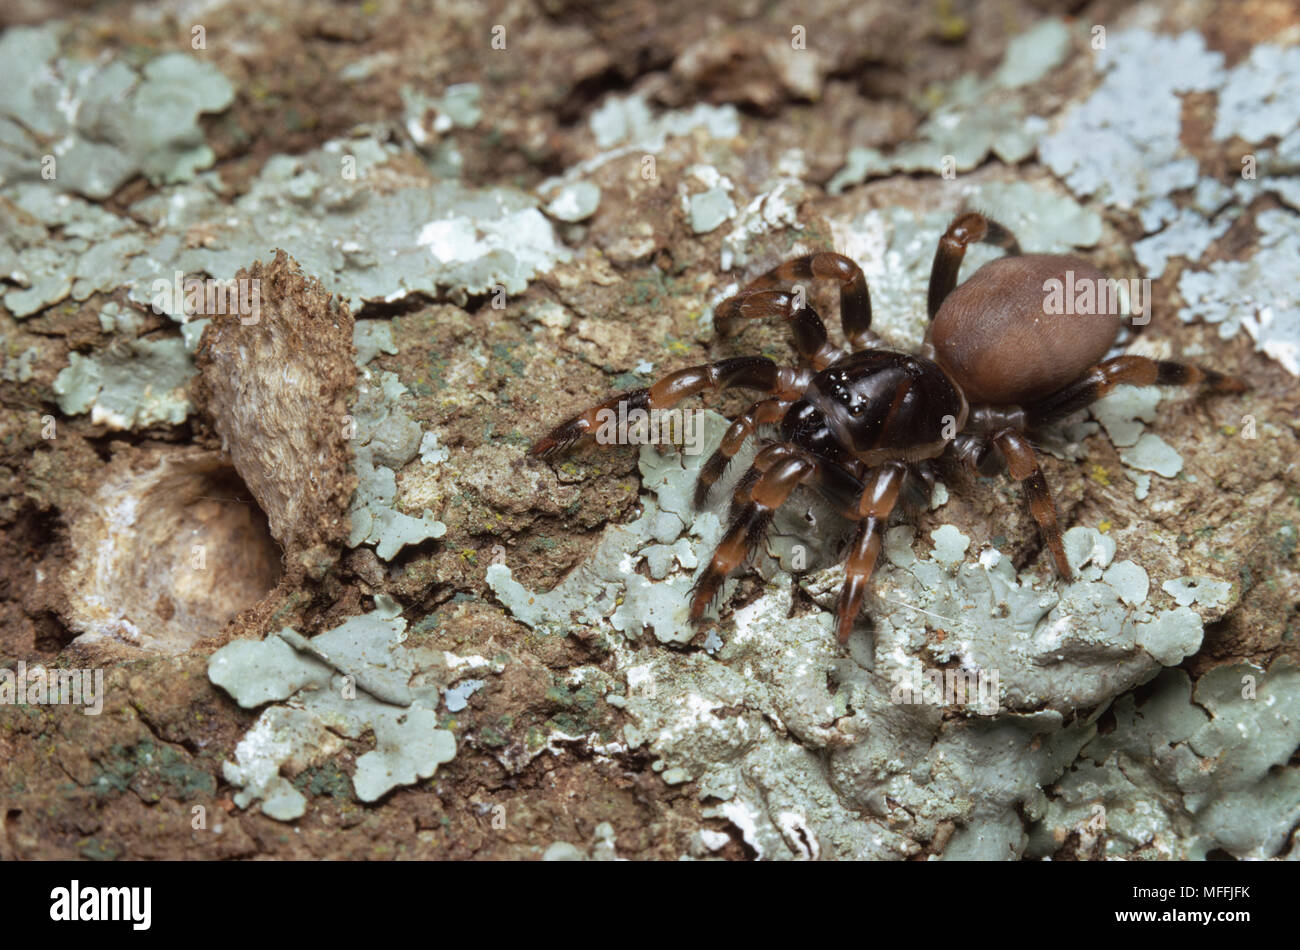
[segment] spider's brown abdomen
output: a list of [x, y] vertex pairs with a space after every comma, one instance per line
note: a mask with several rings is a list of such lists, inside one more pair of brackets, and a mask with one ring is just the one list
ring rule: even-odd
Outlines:
[[937, 360], [962, 387], [969, 402], [1008, 406], [1038, 399], [1060, 390], [1105, 356], [1120, 331], [1120, 304], [1112, 292], [1115, 284], [1090, 263], [1076, 257], [1056, 255], [1021, 255], [1001, 258], [984, 265], [947, 296], [934, 319], [930, 336]]

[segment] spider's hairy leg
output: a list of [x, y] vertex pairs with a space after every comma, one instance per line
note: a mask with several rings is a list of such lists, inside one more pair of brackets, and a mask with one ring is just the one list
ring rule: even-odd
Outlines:
[[838, 642], [842, 645], [846, 643], [862, 607], [870, 578], [875, 569], [882, 546], [883, 529], [899, 498], [899, 494], [907, 474], [907, 468], [900, 463], [888, 463], [871, 474], [861, 495], [855, 515], [860, 520], [854, 540], [845, 563], [846, 571], [836, 610], [836, 631]]
[[712, 453], [700, 470], [694, 493], [694, 506], [698, 509], [704, 506], [712, 487], [723, 474], [731, 460], [740, 450], [748, 438], [755, 434], [759, 425], [778, 422], [792, 403], [787, 400], [773, 398], [754, 403], [734, 420], [724, 435], [719, 447]]
[[625, 404], [627, 412], [665, 409], [692, 395], [734, 387], [747, 388], [795, 399], [806, 385], [799, 372], [779, 366], [764, 357], [748, 356], [721, 360], [688, 368], [669, 374], [650, 386], [617, 395], [566, 420], [534, 444], [529, 451], [530, 455], [544, 457], [568, 447], [584, 436], [597, 434], [600, 427], [617, 417], [620, 404]]
[[707, 568], [700, 574], [693, 591], [690, 612], [691, 622], [697, 622], [719, 591], [727, 575], [744, 561], [750, 552], [762, 539], [775, 512], [788, 498], [797, 485], [810, 479], [816, 471], [816, 463], [794, 446], [782, 443], [766, 447], [757, 456], [752, 469], [761, 472], [749, 492], [749, 501], [734, 519], [715, 551]]
[[1137, 356], [1120, 356], [1099, 363], [1078, 380], [1055, 393], [1024, 408], [1029, 426], [1040, 426], [1065, 417], [1093, 403], [1107, 395], [1119, 384], [1201, 386], [1210, 393], [1240, 393], [1249, 389], [1245, 382], [1221, 373], [1189, 364]]
[[782, 290], [744, 290], [729, 298], [719, 305], [715, 313], [715, 324], [721, 334], [729, 334], [736, 319], [761, 319], [776, 316], [786, 321], [793, 331], [796, 351], [819, 371], [846, 355], [843, 351], [829, 342], [827, 330], [820, 317], [812, 307], [806, 306], [796, 309], [796, 297]]
[[1031, 513], [1036, 521], [1051, 552], [1059, 574], [1066, 581], [1072, 580], [1072, 573], [1066, 557], [1056, 508], [1051, 491], [1040, 469], [1035, 452], [1027, 438], [1021, 433], [1014, 430], [1004, 430], [993, 437], [994, 442], [1002, 452], [1007, 464], [1010, 475], [1025, 487]]
[[1008, 228], [978, 212], [964, 212], [954, 219], [940, 240], [933, 261], [930, 275], [927, 301], [929, 318], [933, 320], [943, 301], [956, 286], [961, 263], [970, 244], [983, 242], [1003, 248], [1010, 254], [1017, 255], [1021, 253], [1018, 241]]
[[749, 284], [745, 291], [758, 290], [780, 284], [816, 279], [830, 279], [840, 283], [840, 303], [842, 327], [845, 337], [855, 350], [873, 343], [874, 337], [870, 332], [872, 318], [870, 296], [865, 276], [857, 263], [844, 255], [827, 251], [791, 259], [760, 276]]
[[727, 523], [735, 520], [748, 503], [750, 499], [750, 492], [763, 473], [757, 469], [751, 466], [737, 482], [734, 488], [727, 515]]
[[[839, 460], [819, 456], [816, 460], [812, 484], [824, 499], [848, 520], [857, 520], [857, 506], [864, 488], [863, 482]], [[734, 488], [727, 516], [727, 522], [733, 521], [749, 502], [751, 490], [763, 473], [759, 468], [751, 467], [741, 477]]]

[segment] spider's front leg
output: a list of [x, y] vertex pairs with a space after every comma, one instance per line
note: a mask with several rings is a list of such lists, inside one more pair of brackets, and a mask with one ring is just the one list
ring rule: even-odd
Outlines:
[[626, 412], [668, 409], [687, 396], [734, 387], [749, 388], [773, 394], [782, 399], [796, 399], [807, 384], [803, 374], [793, 369], [779, 367], [772, 361], [763, 357], [751, 356], [726, 359], [683, 369], [664, 377], [650, 386], [617, 395], [566, 420], [534, 444], [529, 451], [532, 456], [544, 457], [567, 448], [585, 436], [595, 435], [601, 426], [617, 415], [620, 404], [625, 404]]
[[839, 643], [846, 643], [862, 606], [882, 548], [884, 529], [908, 480], [908, 467], [901, 462], [889, 462], [874, 470], [863, 484], [845, 470], [825, 460], [809, 458], [787, 443], [764, 448], [743, 478], [735, 499], [738, 509], [707, 570], [700, 577], [693, 597], [691, 619], [697, 621], [714, 597], [726, 576], [737, 567], [761, 540], [777, 508], [787, 500], [794, 487], [801, 482], [815, 485], [844, 515], [858, 522], [858, 529], [845, 561], [846, 575], [836, 609], [836, 632]]
[[796, 351], [817, 370], [823, 369], [845, 356], [844, 351], [830, 343], [825, 324], [811, 306], [796, 307], [796, 297], [786, 291], [747, 289], [723, 301], [715, 311], [715, 324], [722, 335], [730, 334], [735, 319], [760, 319], [775, 316], [787, 321], [793, 332]]
[[[765, 289], [775, 285], [817, 279], [835, 280], [840, 286], [841, 319], [844, 336], [854, 350], [866, 347], [875, 340], [870, 330], [872, 317], [869, 291], [865, 276], [857, 263], [844, 255], [826, 251], [794, 258], [757, 277], [740, 293], [722, 304], [715, 319], [723, 328], [734, 316], [759, 316], [768, 313], [779, 314], [794, 324], [797, 338], [801, 333], [813, 334], [815, 329], [803, 314], [812, 312], [809, 308], [794, 310], [794, 296], [787, 294], [764, 294]], [[746, 305], [745, 301], [757, 297], [758, 303]], [[813, 312], [813, 317], [820, 326], [820, 320]], [[823, 342], [825, 331], [822, 326]]]

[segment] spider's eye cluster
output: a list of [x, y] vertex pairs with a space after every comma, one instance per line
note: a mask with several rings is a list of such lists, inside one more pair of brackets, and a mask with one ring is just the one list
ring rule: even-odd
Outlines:
[[828, 377], [828, 393], [834, 401], [847, 409], [851, 415], [858, 416], [862, 414], [865, 409], [865, 405], [860, 395], [848, 385], [848, 374], [842, 370], [830, 373]]

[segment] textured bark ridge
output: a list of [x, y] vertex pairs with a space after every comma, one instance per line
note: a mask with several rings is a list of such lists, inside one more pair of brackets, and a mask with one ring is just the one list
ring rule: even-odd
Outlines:
[[271, 535], [284, 547], [288, 572], [301, 567], [318, 578], [335, 559], [349, 532], [347, 508], [357, 482], [351, 468], [349, 400], [356, 384], [352, 314], [313, 278], [305, 277], [297, 264], [280, 249], [270, 264], [255, 263], [235, 278], [252, 282], [249, 298], [260, 303], [252, 313], [214, 314], [196, 356], [200, 377], [195, 386], [195, 403], [210, 416], [233, 465], [268, 518]]

